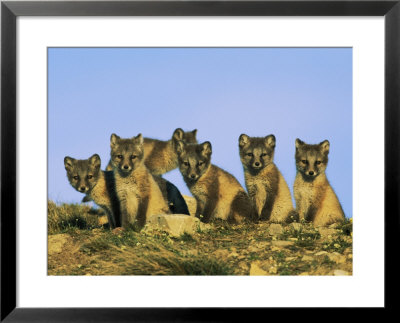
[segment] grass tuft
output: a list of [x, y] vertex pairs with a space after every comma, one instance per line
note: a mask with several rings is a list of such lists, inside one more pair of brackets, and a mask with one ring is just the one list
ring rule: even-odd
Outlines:
[[48, 200], [48, 233], [50, 234], [63, 233], [71, 231], [75, 229], [85, 230], [89, 230], [100, 227], [98, 220], [99, 214], [99, 210], [94, 209], [87, 205], [73, 204], [62, 204], [58, 206], [52, 201]]
[[186, 275], [233, 275], [234, 271], [230, 266], [225, 263], [212, 258], [198, 257], [198, 258], [182, 261], [181, 265]]
[[[140, 230], [135, 226], [113, 231], [104, 228], [104, 219], [102, 210], [98, 210], [87, 205], [67, 204], [56, 205], [54, 202], [48, 201], [48, 218], [49, 236], [49, 243], [53, 247], [48, 258], [48, 274], [53, 275], [218, 275], [250, 275], [252, 262], [256, 262], [271, 275], [331, 275], [336, 268], [352, 273], [352, 220], [331, 227], [334, 234], [322, 239], [319, 230], [310, 223], [295, 225], [282, 225], [284, 232], [280, 235], [271, 236], [268, 231], [270, 224], [266, 222], [254, 223], [244, 223], [235, 225], [216, 220], [198, 230], [175, 237], [162, 230]], [[343, 253], [345, 262], [336, 263], [328, 257], [328, 252]], [[272, 240], [285, 240], [293, 242], [285, 246], [273, 243]], [[61, 235], [56, 233], [68, 233]]]

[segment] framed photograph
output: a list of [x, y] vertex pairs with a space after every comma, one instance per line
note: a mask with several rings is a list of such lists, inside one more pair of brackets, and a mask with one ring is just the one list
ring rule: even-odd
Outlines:
[[1, 321], [38, 321], [182, 321], [237, 320], [239, 315], [274, 308], [393, 308], [390, 290], [398, 284], [390, 262], [398, 230], [398, 192], [399, 24], [400, 4], [396, 1], [142, 1], [44, 2], [3, 1], [1, 5], [1, 94]]

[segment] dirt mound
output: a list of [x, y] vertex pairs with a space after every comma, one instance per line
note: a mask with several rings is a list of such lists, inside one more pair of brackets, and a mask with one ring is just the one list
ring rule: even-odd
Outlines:
[[[204, 226], [199, 226], [194, 230], [174, 236], [158, 228], [147, 231], [121, 230], [113, 232], [99, 223], [98, 219], [101, 213], [86, 209], [81, 212], [91, 212], [91, 214], [78, 214], [74, 206], [74, 218], [84, 218], [88, 227], [70, 225], [66, 227], [60, 225], [55, 221], [50, 221], [53, 229], [49, 230], [48, 245], [48, 275], [55, 275], [352, 275], [352, 225], [351, 221], [325, 228], [316, 228], [307, 223], [293, 223], [289, 225], [273, 224], [262, 222], [257, 224], [249, 223], [238, 225], [229, 225], [223, 222], [217, 222]], [[194, 207], [189, 198], [189, 210]], [[68, 208], [63, 205], [63, 212]]]

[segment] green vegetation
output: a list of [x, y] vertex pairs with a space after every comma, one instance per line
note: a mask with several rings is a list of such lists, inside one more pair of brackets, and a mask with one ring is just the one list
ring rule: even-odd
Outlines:
[[184, 271], [183, 275], [233, 275], [235, 270], [225, 263], [215, 259], [204, 257], [198, 257], [200, 258], [191, 259], [183, 261], [181, 264]]
[[325, 242], [323, 245], [323, 250], [328, 251], [332, 251], [340, 253], [343, 253], [345, 249], [346, 249], [352, 246], [352, 242], [350, 242], [347, 240], [345, 240], [341, 237], [337, 237], [336, 239], [329, 241]]
[[75, 229], [85, 230], [89, 230], [100, 227], [98, 217], [102, 215], [102, 212], [100, 210], [94, 209], [86, 205], [74, 204], [62, 204], [58, 206], [52, 201], [48, 201], [48, 234], [64, 233], [70, 231], [75, 231]]
[[340, 269], [352, 274], [352, 221], [347, 221], [331, 228], [325, 228], [325, 233], [307, 223], [297, 223], [283, 226], [280, 234], [270, 234], [269, 223], [265, 222], [233, 225], [218, 220], [191, 233], [185, 233], [177, 237], [170, 236], [167, 232], [156, 230], [151, 231], [139, 230], [135, 227], [111, 230], [105, 225], [105, 216], [101, 210], [94, 209], [86, 205], [72, 204], [57, 205], [49, 200], [48, 205], [48, 224], [49, 242], [48, 275], [248, 275], [252, 273], [251, 268], [258, 268], [266, 275], [331, 275], [335, 269]]
[[347, 236], [352, 236], [353, 229], [352, 228], [352, 219], [347, 219], [341, 223], [337, 226], [337, 229], [342, 231], [343, 234]]

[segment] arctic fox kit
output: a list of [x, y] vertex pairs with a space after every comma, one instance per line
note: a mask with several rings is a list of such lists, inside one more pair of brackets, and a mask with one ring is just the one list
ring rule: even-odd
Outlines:
[[244, 218], [253, 219], [254, 213], [249, 198], [244, 190], [237, 180], [229, 173], [216, 166], [211, 164], [212, 147], [210, 142], [205, 142], [201, 144], [189, 144], [179, 141], [177, 147], [179, 166], [180, 171], [189, 189], [197, 201], [196, 217], [200, 218], [203, 222], [208, 222], [214, 218], [218, 218], [232, 222], [241, 222]]
[[[163, 141], [149, 138], [144, 138], [143, 142], [144, 150], [144, 164], [153, 175], [161, 175], [170, 171], [178, 167], [176, 148], [177, 141], [181, 140], [187, 143], [197, 143], [196, 135], [197, 133], [197, 129], [192, 131], [184, 132], [181, 128], [177, 128], [174, 132], [171, 139], [167, 141]], [[107, 170], [112, 170], [111, 160], [107, 166]]]
[[67, 156], [64, 159], [64, 163], [68, 179], [71, 185], [78, 191], [85, 194], [88, 199], [93, 201], [102, 208], [104, 209], [107, 215], [110, 227], [113, 228], [120, 226], [119, 215], [119, 204], [115, 192], [115, 185], [113, 172], [101, 171], [100, 169], [101, 161], [99, 155], [95, 154], [88, 159], [82, 160], [75, 159]]
[[264, 137], [250, 137], [243, 133], [239, 138], [239, 151], [240, 157], [244, 170], [245, 181], [248, 193], [252, 202], [253, 206], [256, 210], [259, 219], [274, 222], [286, 222], [296, 219], [297, 215], [294, 209], [289, 188], [285, 180], [273, 161], [276, 142], [275, 136], [271, 135]]
[[344, 214], [342, 208], [334, 191], [328, 181], [325, 172], [328, 161], [328, 156], [330, 145], [328, 139], [318, 144], [313, 145], [305, 143], [299, 139], [296, 139], [295, 144], [296, 149], [295, 158], [297, 172], [294, 185], [294, 194], [296, 202], [296, 207], [301, 220], [312, 221], [315, 226], [325, 226], [334, 223], [344, 221]]
[[[110, 228], [121, 227], [120, 212], [120, 206], [118, 198], [116, 194], [114, 172], [112, 171], [100, 171], [101, 161], [99, 155], [95, 154], [87, 160], [78, 160], [67, 156], [64, 159], [64, 164], [67, 171], [67, 176], [70, 183], [77, 191], [86, 194], [82, 202], [92, 201], [104, 209], [107, 215]], [[160, 177], [155, 177], [155, 180], [160, 188], [164, 199], [168, 204], [169, 210], [173, 213], [189, 215], [189, 211], [184, 199], [175, 185]]]
[[130, 224], [137, 223], [140, 227], [144, 226], [147, 217], [153, 214], [169, 214], [170, 212], [160, 189], [155, 180], [146, 167], [144, 163], [144, 155], [143, 138], [141, 134], [135, 137], [128, 139], [121, 138], [113, 133], [110, 140], [111, 152], [111, 163], [114, 170], [117, 196], [120, 202], [121, 222], [123, 228]]

